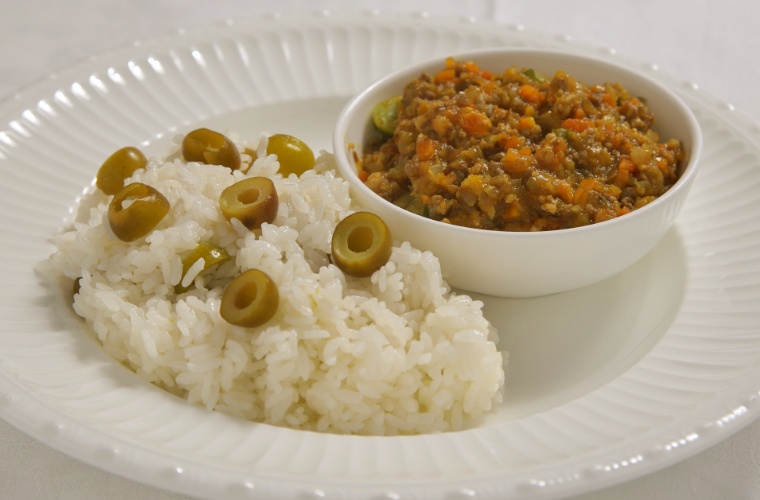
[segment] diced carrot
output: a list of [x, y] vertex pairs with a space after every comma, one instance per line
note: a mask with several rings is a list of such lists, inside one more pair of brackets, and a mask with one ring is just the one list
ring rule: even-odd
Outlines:
[[571, 186], [568, 182], [564, 181], [560, 181], [556, 187], [556, 193], [561, 199], [567, 203], [570, 203], [573, 199], [573, 191]]
[[579, 205], [585, 205], [587, 202], [590, 191], [591, 191], [599, 187], [599, 182], [595, 178], [591, 177], [590, 178], [586, 178], [581, 181], [575, 191], [573, 197], [573, 203]]
[[622, 189], [619, 187], [613, 184], [609, 184], [605, 186], [605, 192], [615, 198], [618, 199], [622, 193]]
[[359, 170], [357, 173], [358, 176], [360, 180], [365, 184], [369, 176], [369, 174], [367, 171], [363, 170]]
[[536, 125], [535, 119], [531, 116], [524, 116], [519, 119], [516, 127], [519, 131], [523, 131], [532, 128]]
[[622, 207], [618, 210], [617, 215], [620, 216], [621, 216], [631, 212], [631, 209], [627, 207]]
[[435, 145], [432, 139], [426, 137], [422, 137], [416, 144], [416, 154], [420, 161], [428, 161], [433, 159], [435, 155]]
[[484, 79], [489, 80], [493, 80], [494, 78], [494, 76], [492, 72], [486, 70], [482, 70], [484, 71], [481, 71], [481, 75]]
[[509, 148], [501, 160], [504, 171], [511, 176], [515, 178], [522, 177], [530, 172], [530, 163], [521, 157], [521, 153], [517, 149]]
[[563, 128], [577, 132], [582, 132], [593, 126], [593, 124], [591, 120], [580, 118], [567, 118], [562, 123], [562, 128]]
[[528, 84], [524, 84], [519, 87], [518, 92], [521, 97], [526, 101], [532, 104], [536, 105], [540, 105], [543, 101], [544, 97], [540, 90], [536, 87], [532, 85]]
[[625, 137], [620, 133], [614, 133], [609, 137], [609, 141], [611, 145], [611, 149], [616, 151], [620, 151], [625, 143]]
[[505, 139], [502, 143], [502, 148], [506, 150], [507, 149], [513, 148], [515, 149], [520, 147], [524, 144], [524, 140], [521, 136], [517, 135], [511, 135]]
[[595, 213], [594, 218], [594, 223], [597, 223], [612, 219], [617, 215], [609, 209], [600, 209]]
[[456, 70], [453, 68], [445, 68], [437, 73], [434, 78], [434, 83], [438, 84], [454, 80], [456, 76]]
[[622, 187], [626, 186], [630, 178], [630, 171], [623, 169], [619, 169], [615, 178], [614, 183], [616, 185]]
[[627, 185], [631, 175], [635, 171], [636, 167], [635, 164], [627, 158], [624, 158], [619, 161], [618, 170], [614, 183], [615, 186], [623, 187]]
[[519, 153], [516, 149], [510, 148], [505, 154], [503, 158], [502, 157], [502, 162], [508, 163], [517, 162]]
[[459, 124], [465, 131], [468, 135], [475, 137], [483, 137], [490, 133], [492, 126], [491, 120], [484, 114], [472, 108], [463, 108], [460, 113], [458, 119]]
[[619, 169], [623, 169], [629, 171], [629, 173], [635, 171], [636, 167], [636, 166], [633, 162], [633, 161], [627, 158], [622, 158], [619, 163]]
[[657, 160], [657, 164], [658, 168], [662, 171], [662, 173], [666, 175], [669, 173], [668, 170], [668, 165], [667, 161], [663, 158], [658, 158]]
[[480, 69], [478, 65], [474, 62], [472, 61], [468, 61], [464, 63], [464, 68], [468, 71], [474, 73], [480, 73]]
[[581, 108], [575, 108], [573, 111], [573, 117], [579, 119], [587, 117], [585, 111]]
[[502, 220], [512, 220], [520, 218], [522, 214], [521, 206], [516, 203], [512, 203], [507, 206], [505, 210], [501, 212], [500, 216]]
[[520, 155], [525, 156], [530, 156], [532, 155], [532, 151], [530, 147], [524, 147], [520, 149], [519, 148], [518, 152]]

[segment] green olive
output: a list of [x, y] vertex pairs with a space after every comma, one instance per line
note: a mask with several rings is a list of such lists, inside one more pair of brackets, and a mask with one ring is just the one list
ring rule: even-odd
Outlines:
[[220, 165], [228, 167], [233, 170], [239, 169], [241, 165], [241, 160], [239, 151], [236, 145], [224, 135], [214, 131], [204, 128], [200, 128], [190, 132], [183, 138], [182, 145], [182, 155], [185, 161], [190, 161], [213, 165]]
[[291, 173], [299, 176], [304, 172], [312, 168], [315, 163], [315, 158], [313, 153], [309, 146], [299, 139], [289, 135], [281, 134], [276, 134], [268, 138], [267, 150], [267, 154], [276, 154], [280, 165], [278, 172], [287, 178]]
[[219, 200], [221, 212], [227, 220], [234, 218], [243, 223], [247, 228], [252, 230], [260, 228], [263, 223], [272, 223], [277, 215], [279, 204], [277, 192], [272, 180], [266, 177], [248, 177], [226, 188], [221, 194]]
[[389, 135], [393, 134], [397, 125], [399, 109], [402, 101], [402, 96], [394, 96], [377, 103], [372, 110], [372, 120], [376, 127], [382, 132]]
[[[121, 240], [127, 242], [133, 241], [150, 233], [169, 211], [170, 205], [167, 199], [156, 189], [143, 183], [131, 183], [120, 190], [112, 199], [109, 205], [107, 215], [111, 231]], [[123, 203], [127, 201], [131, 202], [125, 207]]]
[[357, 277], [368, 277], [387, 263], [391, 255], [392, 247], [392, 239], [390, 231], [384, 221], [377, 215], [367, 212], [357, 212], [341, 220], [335, 228], [332, 239], [332, 260], [344, 273]]
[[191, 286], [182, 286], [182, 281], [188, 271], [199, 259], [203, 259], [204, 264], [202, 270], [204, 271], [218, 264], [228, 261], [230, 257], [229, 253], [223, 248], [211, 242], [200, 242], [195, 248], [184, 255], [181, 260], [183, 268], [182, 274], [182, 278], [175, 288], [176, 293], [183, 293], [188, 290]]
[[124, 181], [131, 176], [137, 170], [143, 168], [147, 165], [147, 159], [143, 153], [138, 149], [130, 146], [118, 150], [108, 157], [101, 166], [97, 174], [96, 181], [97, 187], [107, 195], [115, 195], [124, 185]]
[[234, 325], [246, 327], [256, 327], [265, 323], [275, 315], [279, 304], [279, 293], [276, 285], [268, 275], [259, 269], [250, 269], [236, 277], [226, 288], [221, 298], [220, 314], [225, 321]]

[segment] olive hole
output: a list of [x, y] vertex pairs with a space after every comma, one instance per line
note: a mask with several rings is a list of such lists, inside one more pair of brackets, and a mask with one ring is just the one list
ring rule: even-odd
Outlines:
[[128, 208], [134, 203], [144, 197], [137, 195], [129, 195], [120, 201], [114, 208], [118, 211], [126, 210]]
[[235, 308], [243, 310], [256, 300], [258, 292], [258, 288], [256, 283], [246, 283], [243, 287], [239, 289], [236, 295], [234, 300], [234, 304]]
[[251, 204], [255, 203], [260, 200], [261, 195], [261, 191], [255, 187], [251, 187], [240, 192], [237, 196], [238, 201], [244, 204]]
[[366, 226], [358, 226], [352, 230], [348, 236], [347, 243], [349, 250], [356, 253], [361, 253], [367, 251], [372, 245], [374, 238], [374, 233], [372, 229]]

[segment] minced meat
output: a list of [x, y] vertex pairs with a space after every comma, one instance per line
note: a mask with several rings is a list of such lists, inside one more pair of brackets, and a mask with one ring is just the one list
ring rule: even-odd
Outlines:
[[505, 231], [540, 231], [577, 227], [615, 218], [650, 203], [676, 183], [685, 153], [679, 140], [671, 139], [663, 143], [652, 129], [655, 119], [643, 98], [633, 96], [618, 83], [587, 85], [560, 70], [549, 79], [529, 69], [512, 67], [498, 75], [480, 69], [475, 63], [448, 59], [444, 68], [434, 75], [422, 74], [405, 86], [393, 134], [366, 146], [360, 166], [367, 185], [379, 195], [400, 206], [430, 218], [462, 226]]

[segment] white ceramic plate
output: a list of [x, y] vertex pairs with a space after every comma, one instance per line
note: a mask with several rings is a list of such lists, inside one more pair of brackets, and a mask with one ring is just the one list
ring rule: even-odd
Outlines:
[[196, 408], [147, 384], [110, 359], [38, 279], [33, 268], [52, 251], [47, 239], [64, 226], [78, 197], [108, 153], [127, 144], [141, 145], [148, 153], [161, 153], [175, 133], [200, 125], [254, 134], [283, 131], [299, 136], [317, 148], [329, 148], [332, 122], [349, 97], [374, 79], [422, 58], [496, 45], [550, 47], [620, 59], [609, 51], [577, 45], [561, 38], [527, 33], [513, 26], [419, 17], [318, 15], [237, 22], [176, 34], [98, 57], [38, 83], [0, 104], [0, 164], [4, 181], [0, 189], [0, 416], [51, 446], [98, 467], [145, 483], [196, 496], [235, 498], [502, 498], [508, 495], [541, 499], [589, 491], [646, 474], [699, 452], [750, 423], [760, 413], [760, 247], [758, 190], [760, 186], [760, 132], [721, 102], [647, 65], [626, 61], [673, 87], [692, 107], [705, 131], [704, 165], [675, 228], [653, 252], [621, 275], [576, 292], [529, 300], [485, 300], [487, 315], [501, 331], [501, 346], [511, 353], [504, 404], [476, 428], [454, 433], [409, 437], [377, 438], [325, 435], [245, 422]]

